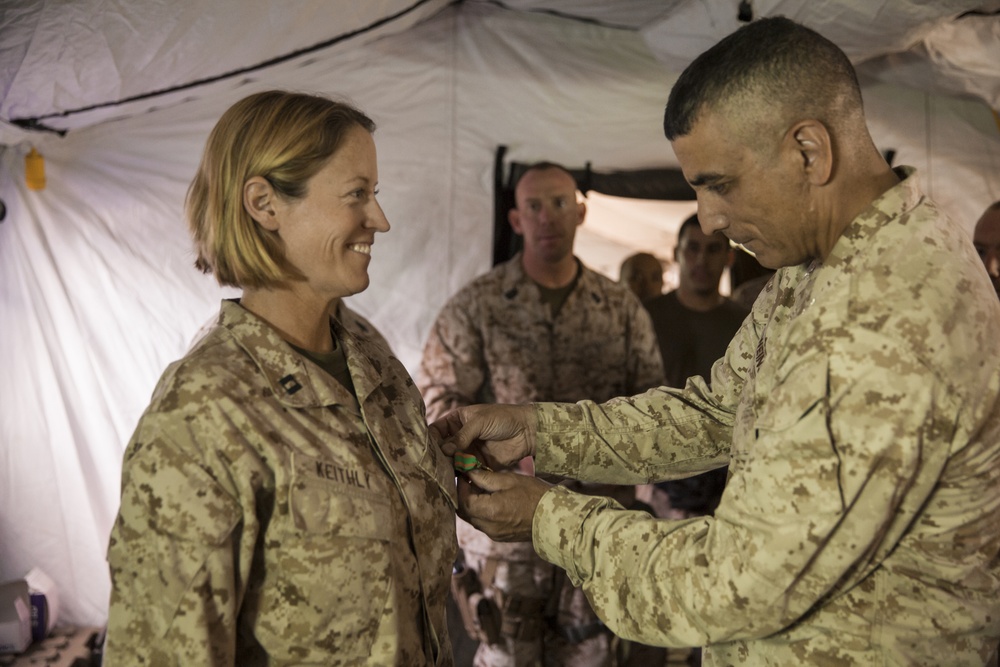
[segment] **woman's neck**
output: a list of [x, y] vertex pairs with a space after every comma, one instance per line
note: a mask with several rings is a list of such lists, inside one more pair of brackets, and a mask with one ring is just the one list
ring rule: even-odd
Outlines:
[[330, 316], [340, 299], [335, 299], [331, 302], [325, 302], [304, 298], [302, 294], [292, 289], [280, 288], [246, 289], [240, 300], [241, 305], [275, 329], [284, 340], [300, 348], [319, 353], [331, 352], [334, 348], [333, 339], [329, 323]]

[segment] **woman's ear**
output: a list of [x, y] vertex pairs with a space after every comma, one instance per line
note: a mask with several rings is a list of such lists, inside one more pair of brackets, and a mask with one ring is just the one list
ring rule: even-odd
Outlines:
[[251, 217], [264, 228], [270, 231], [277, 231], [278, 223], [275, 207], [275, 203], [277, 196], [271, 184], [263, 176], [253, 176], [246, 181], [243, 188], [243, 206]]
[[824, 124], [817, 120], [803, 120], [793, 126], [789, 131], [788, 136], [793, 145], [793, 150], [797, 152], [802, 169], [808, 181], [815, 185], [824, 185], [828, 183], [832, 175], [833, 165], [832, 143], [830, 133]]

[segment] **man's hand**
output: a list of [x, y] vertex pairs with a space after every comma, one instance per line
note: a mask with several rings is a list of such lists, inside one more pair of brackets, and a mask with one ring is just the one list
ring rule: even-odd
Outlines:
[[535, 421], [534, 410], [531, 406], [499, 405], [474, 405], [457, 409], [431, 424], [431, 428], [443, 439], [442, 450], [447, 456], [452, 456], [457, 452], [470, 452], [475, 454], [489, 466], [497, 470], [510, 467], [526, 456], [533, 456], [535, 448]]
[[551, 485], [534, 477], [513, 473], [501, 473], [475, 470], [458, 479], [459, 515], [478, 529], [484, 532], [494, 541], [505, 542], [531, 541], [533, 516], [538, 502]]

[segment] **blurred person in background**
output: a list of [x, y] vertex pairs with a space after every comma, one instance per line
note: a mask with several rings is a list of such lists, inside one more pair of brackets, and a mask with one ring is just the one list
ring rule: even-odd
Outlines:
[[644, 302], [661, 294], [663, 289], [664, 281], [663, 275], [664, 269], [659, 259], [650, 253], [640, 252], [627, 257], [621, 264], [620, 269], [619, 283], [626, 285], [640, 300]]

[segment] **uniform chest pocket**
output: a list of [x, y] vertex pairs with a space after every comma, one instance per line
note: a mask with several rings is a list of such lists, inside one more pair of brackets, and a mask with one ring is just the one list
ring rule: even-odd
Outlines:
[[330, 483], [308, 478], [293, 481], [289, 491], [289, 511], [291, 520], [296, 530], [307, 534], [302, 537], [316, 537], [320, 536], [371, 539], [389, 542], [393, 539], [392, 507], [388, 499], [369, 490]]
[[304, 538], [320, 536], [362, 538], [389, 541], [393, 539], [392, 507], [388, 494], [397, 492], [381, 469], [353, 459], [318, 459], [299, 455], [292, 458], [292, 469], [288, 485], [288, 500], [289, 518], [295, 531], [302, 531]]
[[824, 403], [828, 392], [828, 374], [825, 359], [817, 358], [798, 364], [791, 370], [774, 368], [767, 364], [762, 367], [756, 379], [754, 393], [755, 424], [759, 435], [764, 432], [771, 433], [778, 433], [789, 430], [799, 424]]
[[[287, 488], [287, 516], [275, 520], [267, 554], [269, 577], [261, 592], [261, 621], [257, 628], [266, 645], [287, 647], [290, 657], [331, 665], [351, 664], [367, 655], [381, 623], [395, 583], [392, 558], [393, 543], [397, 521], [387, 494], [396, 492], [386, 478], [374, 478], [378, 471], [341, 461], [336, 463], [304, 458], [294, 460]], [[320, 470], [319, 464], [331, 466]]]

